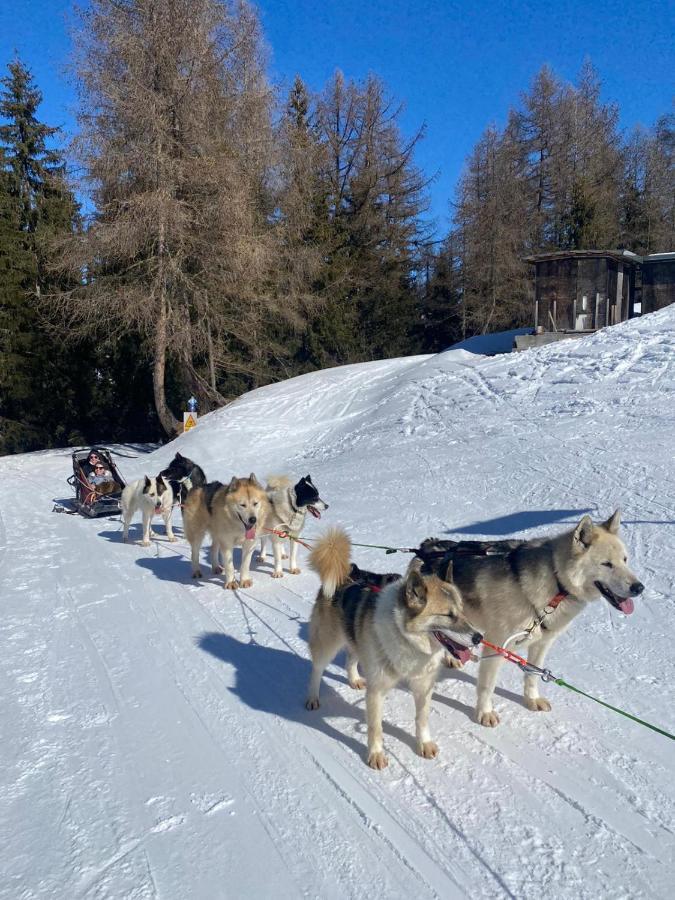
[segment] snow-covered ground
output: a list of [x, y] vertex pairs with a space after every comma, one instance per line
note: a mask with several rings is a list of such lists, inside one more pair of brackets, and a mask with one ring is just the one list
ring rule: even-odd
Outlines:
[[[364, 697], [348, 687], [341, 663], [326, 672], [321, 710], [307, 713], [303, 705], [308, 674], [307, 621], [318, 580], [310, 573], [271, 580], [271, 566], [255, 571], [252, 590], [225, 592], [220, 579], [192, 582], [186, 544], [156, 540], [150, 548], [122, 544], [120, 521], [52, 514], [52, 498], [68, 497], [69, 452], [64, 450], [0, 459], [1, 648], [0, 896], [11, 898], [430, 897], [671, 898], [675, 874], [674, 742], [558, 686], [546, 686], [553, 712], [534, 715], [520, 703], [520, 672], [505, 665], [495, 700], [503, 723], [493, 731], [473, 721], [476, 667], [443, 672], [435, 689], [430, 724], [442, 754], [433, 762], [414, 755], [412, 698], [403, 687], [392, 692], [385, 706], [385, 739], [391, 766], [374, 772], [365, 765]], [[592, 606], [557, 643], [546, 662], [566, 680], [675, 733], [673, 626], [675, 612], [675, 306], [584, 339], [490, 359], [463, 351], [332, 369], [261, 389], [202, 419], [196, 430], [151, 454], [120, 447], [135, 458], [118, 460], [127, 479], [158, 471], [179, 449], [221, 481], [236, 475], [310, 472], [331, 510], [306, 533], [317, 535], [325, 524], [345, 524], [355, 541], [411, 546], [426, 537], [532, 535], [569, 528], [586, 512], [606, 518], [618, 504], [634, 568], [647, 589], [627, 618], [600, 601]], [[357, 562], [383, 571], [404, 568], [409, 557], [359, 549]]]

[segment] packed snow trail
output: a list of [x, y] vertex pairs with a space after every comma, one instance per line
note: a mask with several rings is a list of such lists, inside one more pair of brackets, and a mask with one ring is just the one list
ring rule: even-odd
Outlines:
[[[553, 684], [543, 688], [554, 710], [541, 716], [523, 708], [519, 670], [504, 666], [495, 698], [503, 723], [492, 731], [473, 721], [476, 667], [443, 672], [434, 692], [430, 726], [442, 752], [433, 762], [414, 754], [413, 700], [405, 688], [394, 689], [385, 703], [385, 742], [391, 765], [381, 774], [365, 766], [364, 695], [349, 689], [340, 657], [325, 675], [320, 710], [308, 713], [303, 705], [308, 674], [307, 623], [318, 581], [311, 573], [271, 580], [271, 566], [254, 568], [252, 589], [225, 592], [220, 578], [191, 581], [188, 545], [157, 539], [150, 548], [122, 543], [120, 521], [52, 514], [50, 501], [68, 496], [69, 450], [0, 459], [0, 588], [2, 592], [2, 747], [0, 779], [0, 890], [2, 897], [366, 897], [670, 897], [675, 870], [674, 743]], [[201, 464], [210, 478], [285, 472], [312, 476], [331, 509], [305, 533], [316, 536], [328, 523], [346, 526], [355, 541], [411, 547], [425, 537], [534, 535], [571, 527], [586, 512], [605, 519], [619, 504], [631, 562], [647, 589], [628, 618], [601, 602], [592, 605], [554, 646], [546, 665], [575, 685], [672, 732], [674, 728], [672, 629], [675, 607], [675, 308], [582, 339], [491, 360], [462, 351], [327, 370], [261, 389], [200, 420], [197, 429], [161, 449], [119, 462], [127, 479], [158, 472], [178, 450]], [[357, 547], [355, 559], [366, 568], [403, 570], [409, 558]]]

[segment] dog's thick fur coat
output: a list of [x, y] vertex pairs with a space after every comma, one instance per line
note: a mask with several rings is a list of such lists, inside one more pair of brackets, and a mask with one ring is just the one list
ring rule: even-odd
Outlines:
[[155, 535], [151, 528], [152, 519], [154, 515], [161, 515], [165, 525], [165, 529], [168, 540], [173, 542], [177, 540], [173, 532], [171, 520], [173, 501], [173, 492], [169, 483], [160, 476], [152, 477], [146, 476], [129, 484], [123, 489], [121, 497], [121, 507], [123, 522], [123, 539], [125, 543], [128, 539], [129, 525], [136, 511], [140, 509], [142, 513], [143, 525], [143, 534], [142, 545], [147, 547], [150, 543], [150, 537]]
[[[443, 648], [431, 631], [442, 630], [466, 637], [475, 631], [464, 617], [461, 596], [454, 586], [433, 575], [421, 575], [421, 560], [413, 560], [405, 576], [390, 582], [380, 591], [372, 584], [352, 583], [350, 561], [351, 543], [345, 532], [332, 528], [315, 546], [310, 555], [310, 567], [318, 573], [322, 583], [314, 605], [310, 623], [310, 648], [313, 664], [306, 703], [308, 710], [319, 707], [319, 692], [322, 675], [326, 667], [344, 645], [349, 649], [347, 670], [350, 686], [357, 689], [365, 687], [368, 734], [368, 765], [379, 770], [389, 764], [383, 748], [382, 709], [385, 694], [400, 680], [407, 681], [415, 698], [417, 747], [419, 754], [429, 759], [437, 756], [438, 748], [431, 738], [428, 726], [428, 716], [432, 690], [443, 655]], [[358, 672], [359, 664], [365, 676], [365, 685]]]
[[[308, 511], [316, 518], [321, 518], [321, 513], [329, 508], [321, 498], [309, 475], [300, 479], [294, 486], [288, 476], [268, 476], [266, 490], [270, 505], [269, 515], [267, 521], [268, 528], [276, 530], [286, 529], [296, 536], [302, 532]], [[275, 534], [271, 534], [274, 560], [274, 579], [283, 577], [282, 564], [284, 539]], [[297, 563], [298, 541], [290, 539], [290, 574], [301, 574]], [[267, 535], [261, 536], [260, 559], [264, 561], [267, 555], [266, 551]]]
[[[555, 537], [525, 541], [494, 542], [491, 546], [495, 554], [487, 556], [458, 555], [450, 548], [447, 556], [434, 559], [432, 554], [445, 543], [431, 539], [421, 544], [420, 555], [441, 578], [445, 577], [444, 568], [448, 560], [452, 561], [451, 575], [453, 582], [461, 592], [466, 614], [489, 641], [500, 646], [511, 637], [532, 628], [530, 635], [516, 638], [517, 643], [528, 645], [528, 662], [541, 668], [549, 648], [589, 603], [604, 597], [614, 608], [626, 614], [633, 612], [633, 599], [645, 589], [627, 566], [626, 548], [617, 535], [620, 527], [620, 514], [618, 510], [605, 522], [598, 525], [586, 514], [575, 528]], [[480, 663], [476, 715], [482, 725], [495, 727], [500, 718], [493, 708], [492, 697], [503, 657], [486, 651]], [[548, 711], [551, 707], [549, 701], [539, 695], [539, 676], [526, 673], [524, 681], [525, 706], [534, 711]], [[552, 611], [547, 605], [559, 594], [565, 595]]]
[[197, 464], [188, 458], [177, 452], [168, 467], [161, 471], [160, 475], [166, 480], [170, 482], [175, 498], [184, 503], [188, 493], [193, 488], [203, 486], [206, 482], [206, 477], [203, 469]]
[[[186, 538], [191, 545], [193, 578], [202, 577], [199, 561], [199, 554], [206, 532], [212, 536], [211, 561], [214, 573], [220, 572], [219, 555], [224, 556], [225, 587], [232, 589], [239, 587], [246, 588], [251, 587], [250, 564], [252, 553], [269, 513], [269, 503], [265, 490], [252, 473], [249, 478], [233, 478], [228, 485], [217, 482], [210, 482], [189, 492], [183, 507], [183, 521]], [[242, 546], [240, 582], [236, 582], [233, 559], [233, 550], [235, 546]]]

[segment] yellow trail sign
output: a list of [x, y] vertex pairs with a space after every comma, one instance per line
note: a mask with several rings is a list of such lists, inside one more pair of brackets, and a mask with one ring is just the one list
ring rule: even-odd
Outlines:
[[184, 434], [196, 426], [198, 417], [196, 413], [192, 412], [183, 412], [183, 428]]

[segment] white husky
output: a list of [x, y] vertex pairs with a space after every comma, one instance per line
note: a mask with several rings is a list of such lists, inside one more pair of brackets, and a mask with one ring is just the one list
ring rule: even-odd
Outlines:
[[169, 483], [160, 476], [152, 477], [146, 476], [127, 485], [122, 492], [121, 499], [121, 505], [123, 521], [123, 540], [127, 543], [129, 527], [132, 517], [139, 508], [142, 512], [143, 526], [143, 535], [142, 546], [150, 546], [150, 537], [155, 535], [151, 528], [151, 522], [154, 515], [161, 515], [165, 525], [166, 534], [169, 541], [173, 542], [177, 540], [173, 532], [171, 520], [173, 501], [173, 492]]

